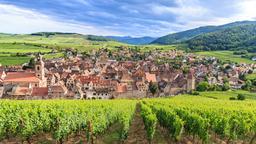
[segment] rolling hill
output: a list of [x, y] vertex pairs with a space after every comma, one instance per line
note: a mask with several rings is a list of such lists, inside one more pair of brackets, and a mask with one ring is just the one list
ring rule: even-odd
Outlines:
[[246, 50], [250, 52], [256, 52], [256, 24], [250, 24], [248, 25], [244, 25], [236, 26], [228, 28], [214, 32], [203, 34], [202, 34], [187, 41], [184, 43], [187, 43], [189, 48], [192, 50], [197, 51], [202, 51], [223, 50]]
[[206, 26], [193, 29], [176, 33], [167, 35], [159, 38], [152, 42], [152, 44], [172, 44], [186, 42], [184, 41], [190, 40], [198, 36], [214, 32], [222, 31], [228, 29], [237, 27], [241, 26], [242, 27], [248, 25], [256, 25], [256, 21], [238, 21], [240, 22], [235, 22], [223, 25], [217, 26]]
[[153, 41], [151, 44], [165, 44], [165, 45], [169, 44], [173, 44], [185, 41], [190, 39], [201, 34], [207, 33], [210, 32], [216, 31], [217, 28], [214, 26], [204, 26], [206, 27], [201, 27], [194, 29], [189, 30], [177, 33], [167, 35], [159, 38]]
[[138, 38], [127, 36], [122, 37], [118, 36], [106, 36], [106, 38], [108, 38], [124, 43], [135, 45], [141, 45], [148, 44], [155, 40], [157, 38], [149, 37], [138, 37]]
[[48, 48], [61, 49], [72, 48], [76, 49], [80, 51], [86, 51], [94, 49], [98, 49], [100, 48], [107, 47], [111, 49], [115, 48], [116, 46], [127, 45], [101, 36], [89, 35], [85, 35], [74, 33], [69, 33], [49, 32], [39, 32], [41, 33], [25, 34], [0, 34], [0, 46], [1, 44], [20, 45], [24, 45], [24, 48], [30, 45], [39, 47], [44, 48]]

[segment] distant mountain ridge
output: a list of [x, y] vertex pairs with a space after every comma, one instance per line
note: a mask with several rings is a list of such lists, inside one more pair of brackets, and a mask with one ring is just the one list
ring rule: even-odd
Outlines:
[[153, 41], [151, 44], [166, 44], [164, 45], [171, 44], [180, 43], [191, 39], [203, 34], [214, 32], [215, 32], [238, 26], [242, 26], [247, 25], [256, 24], [256, 21], [238, 21], [240, 22], [235, 22], [223, 25], [217, 26], [206, 26], [193, 29], [180, 32], [172, 34], [167, 35], [159, 38]]
[[88, 40], [95, 41], [112, 41], [112, 39], [104, 37], [105, 36], [90, 35], [85, 35], [76, 33], [72, 33], [58, 32], [39, 32], [37, 33], [33, 33], [29, 35], [34, 36], [43, 36], [48, 37], [57, 35], [66, 36], [75, 36], [84, 38]]
[[158, 38], [150, 37], [140, 37], [136, 38], [136, 37], [125, 36], [121, 37], [123, 36], [106, 36], [106, 38], [109, 38], [120, 42], [129, 44], [138, 45], [148, 44], [152, 42], [156, 39]]

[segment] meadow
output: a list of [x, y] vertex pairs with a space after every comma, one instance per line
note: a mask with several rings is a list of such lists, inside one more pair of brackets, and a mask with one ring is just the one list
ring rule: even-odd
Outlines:
[[3, 66], [20, 65], [28, 62], [30, 62], [28, 61], [32, 58], [31, 57], [23, 56], [14, 56], [11, 54], [0, 54], [0, 64]]
[[204, 56], [207, 56], [216, 57], [216, 58], [226, 62], [244, 63], [251, 64], [249, 63], [254, 63], [256, 62], [246, 58], [240, 58], [242, 57], [238, 55], [234, 55], [233, 52], [234, 51], [204, 51], [202, 52], [196, 52], [196, 54]]
[[177, 45], [155, 45], [151, 44], [153, 45], [143, 45], [135, 46], [133, 47], [138, 47], [140, 51], [146, 52], [152, 50], [150, 51], [155, 50], [166, 51], [173, 50], [177, 49]]
[[64, 57], [64, 53], [59, 52], [59, 53], [45, 54], [44, 53], [43, 58], [48, 59], [62, 58]]
[[230, 97], [234, 97], [236, 98], [238, 94], [241, 94], [245, 96], [247, 98], [245, 99], [252, 100], [256, 100], [256, 93], [252, 93], [247, 91], [241, 90], [231, 90], [229, 91], [214, 91], [204, 92], [200, 92], [199, 96], [204, 97], [215, 99], [228, 100], [229, 100]]
[[44, 48], [37, 46], [21, 43], [0, 43], [0, 53], [38, 53], [36, 52], [44, 53], [48, 53], [52, 51], [51, 49]]
[[256, 73], [252, 74], [248, 74], [246, 77], [246, 79], [251, 80], [252, 80], [256, 79]]
[[105, 47], [112, 49], [116, 48], [116, 46], [127, 45], [125, 44], [114, 41], [94, 41], [86, 39], [86, 37], [82, 35], [76, 34], [55, 34], [57, 35], [53, 35], [46, 37], [47, 36], [24, 35], [20, 35], [0, 36], [0, 43], [19, 44], [19, 43], [23, 44], [38, 45], [39, 47], [46, 48], [52, 48], [60, 50], [70, 48], [77, 49], [77, 50], [82, 52], [84, 51], [88, 51]]
[[[0, 34], [0, 64], [9, 66], [10, 65], [19, 65], [28, 62], [31, 57], [30, 56], [8, 55], [9, 54], [25, 54], [42, 53], [46, 54], [43, 56], [47, 59], [59, 58], [64, 56], [63, 50], [70, 48], [78, 51], [79, 52], [89, 51], [96, 50], [102, 48], [106, 48], [113, 51], [118, 50], [120, 47], [136, 49], [143, 52], [157, 49], [163, 51], [176, 49], [176, 45], [140, 45], [138, 46], [126, 44], [115, 41], [102, 41], [90, 40], [85, 36], [77, 34], [59, 34], [47, 36], [29, 35], [18, 35]], [[58, 53], [50, 53], [54, 50], [54, 51]]]

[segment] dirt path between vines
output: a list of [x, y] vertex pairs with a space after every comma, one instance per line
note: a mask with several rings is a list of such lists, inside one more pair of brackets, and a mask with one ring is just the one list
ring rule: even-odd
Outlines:
[[142, 118], [140, 114], [140, 107], [141, 106], [137, 105], [135, 114], [131, 124], [130, 128], [128, 132], [128, 136], [124, 143], [125, 144], [148, 144], [149, 142], [148, 143], [146, 132]]

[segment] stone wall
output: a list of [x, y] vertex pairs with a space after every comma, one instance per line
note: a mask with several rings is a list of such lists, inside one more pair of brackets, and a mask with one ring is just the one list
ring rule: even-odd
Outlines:
[[145, 91], [140, 91], [136, 90], [134, 91], [130, 91], [123, 93], [116, 93], [112, 94], [114, 95], [114, 98], [122, 98], [120, 99], [125, 98], [132, 98], [130, 99], [135, 98], [137, 98], [135, 99], [140, 98], [145, 98], [147, 94], [146, 93]]

